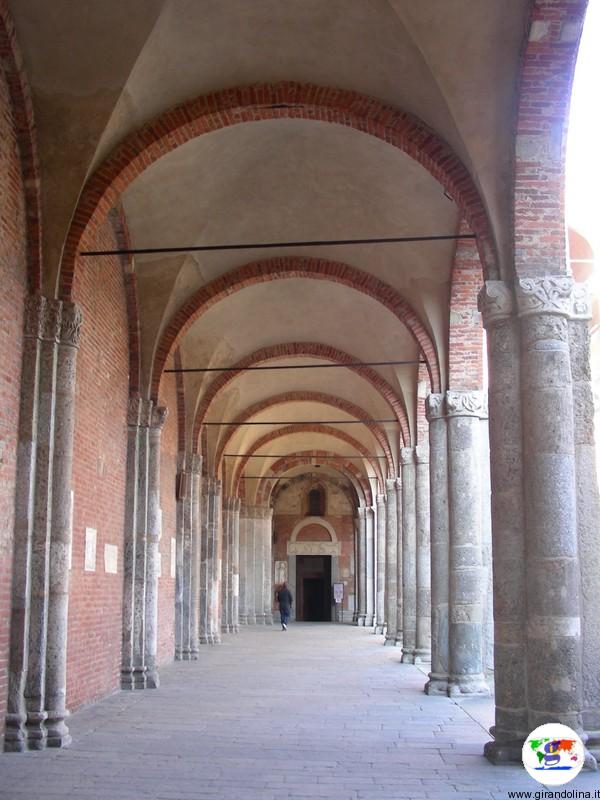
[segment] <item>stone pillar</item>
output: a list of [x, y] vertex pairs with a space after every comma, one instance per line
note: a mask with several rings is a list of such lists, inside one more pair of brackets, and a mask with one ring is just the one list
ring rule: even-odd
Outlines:
[[190, 538], [189, 600], [189, 658], [196, 661], [199, 656], [200, 610], [201, 562], [201, 527], [202, 501], [201, 484], [202, 456], [194, 453], [191, 457], [191, 515]]
[[419, 445], [415, 448], [416, 466], [415, 502], [416, 510], [416, 634], [415, 663], [429, 662], [431, 658], [431, 569], [430, 546], [430, 498], [429, 475], [429, 449], [427, 445]]
[[161, 535], [160, 480], [160, 444], [161, 434], [168, 412], [167, 407], [153, 407], [149, 433], [147, 541], [145, 603], [145, 648], [146, 688], [158, 688], [159, 684], [157, 661], [158, 621], [158, 576], [159, 542]]
[[366, 599], [366, 606], [365, 627], [372, 627], [374, 624], [375, 612], [375, 532], [374, 509], [367, 506], [365, 519], [366, 541], [366, 585], [365, 589]]
[[61, 328], [57, 357], [57, 364], [52, 492], [52, 512], [47, 633], [46, 678], [47, 745], [51, 747], [65, 747], [72, 741], [65, 720], [69, 714], [66, 708], [67, 653], [67, 638], [69, 591], [69, 564], [72, 539], [71, 518], [71, 486], [73, 451], [77, 351], [79, 346], [82, 317], [81, 310], [73, 303], [63, 302]]
[[223, 499], [222, 513], [222, 568], [221, 575], [222, 579], [221, 588], [221, 632], [226, 633], [231, 632], [231, 592], [232, 588], [230, 564], [230, 554], [231, 546], [230, 542], [232, 526], [232, 506], [233, 498], [228, 497]]
[[385, 567], [386, 589], [385, 597], [386, 609], [386, 628], [385, 645], [395, 646], [397, 634], [397, 552], [398, 535], [397, 512], [396, 479], [387, 479], [386, 484], [386, 502], [385, 511], [386, 529], [385, 533], [386, 539], [386, 552]]
[[482, 529], [481, 514], [480, 419], [488, 415], [483, 392], [473, 391], [447, 391], [446, 396], [446, 408], [448, 423], [449, 528], [450, 541], [449, 628], [449, 696], [489, 694], [483, 670], [483, 573], [481, 533]]
[[402, 576], [403, 634], [402, 663], [414, 663], [416, 647], [416, 602], [417, 580], [416, 554], [417, 544], [416, 521], [416, 494], [415, 453], [414, 448], [404, 447], [401, 451], [402, 477]]
[[569, 346], [568, 316], [571, 312], [572, 279], [565, 276], [519, 279], [516, 286], [518, 310], [521, 321], [521, 398], [523, 425], [524, 461], [528, 468], [524, 471], [527, 574], [527, 689], [530, 729], [546, 722], [560, 722], [582, 732], [582, 647], [581, 580], [578, 550], [573, 392]]
[[245, 577], [247, 610], [247, 625], [253, 625], [257, 624], [255, 598], [256, 574], [256, 551], [255, 542], [257, 530], [257, 522], [255, 516], [256, 511], [255, 507], [246, 506], [247, 518], [246, 557], [246, 573]]
[[375, 628], [374, 632], [377, 634], [383, 634], [385, 629], [385, 577], [386, 573], [385, 564], [386, 529], [385, 520], [385, 495], [379, 493], [376, 498], [376, 517], [377, 535], [376, 544], [377, 554], [376, 577], [376, 615]]
[[220, 540], [222, 535], [221, 502], [221, 482], [213, 477], [208, 479], [208, 560], [209, 575], [208, 598], [208, 621], [210, 640], [213, 644], [221, 643], [220, 626], [220, 603], [221, 563], [222, 553]]
[[211, 601], [211, 578], [209, 530], [208, 518], [209, 504], [209, 486], [210, 478], [206, 477], [202, 482], [200, 526], [200, 575], [199, 608], [199, 645], [210, 644], [211, 638], [209, 616]]
[[444, 400], [444, 394], [430, 394], [426, 401], [426, 411], [429, 425], [430, 469], [430, 524], [431, 546], [431, 670], [425, 689], [426, 694], [446, 695], [448, 691], [449, 659], [448, 626], [449, 580], [449, 544], [447, 431]]
[[239, 498], [234, 498], [233, 503], [232, 560], [231, 558], [232, 584], [232, 627], [234, 633], [238, 633], [240, 624], [239, 617], [240, 583], [240, 512], [241, 502]]
[[487, 335], [489, 374], [489, 417], [492, 525], [495, 686], [495, 725], [490, 731], [496, 740], [486, 743], [483, 754], [494, 763], [520, 761], [523, 741], [530, 731], [527, 708], [527, 655], [525, 635], [526, 625], [525, 530], [523, 484], [523, 443], [520, 390], [520, 336], [519, 325], [515, 315], [512, 287], [501, 281], [487, 281], [479, 295], [479, 305]]
[[396, 568], [397, 582], [396, 625], [396, 638], [395, 642], [396, 646], [401, 647], [403, 642], [403, 592], [402, 588], [403, 584], [402, 573], [403, 566], [402, 549], [403, 546], [402, 541], [403, 537], [402, 528], [402, 482], [401, 478], [396, 478], [396, 504], [397, 526]]
[[362, 506], [357, 509], [357, 515], [355, 519], [355, 534], [357, 543], [356, 582], [357, 608], [357, 626], [365, 627], [366, 613], [366, 551], [367, 547], [366, 538], [366, 509]]
[[248, 528], [249, 523], [247, 507], [241, 503], [239, 515], [239, 622], [240, 626], [248, 625], [247, 579]]
[[263, 510], [263, 541], [264, 555], [263, 584], [262, 588], [263, 592], [264, 623], [267, 625], [273, 625], [273, 584], [272, 577], [273, 573], [272, 554], [272, 526], [273, 508], [268, 508]]
[[25, 305], [24, 336], [19, 423], [19, 442], [17, 458], [17, 475], [15, 505], [15, 516], [9, 661], [9, 680], [5, 738], [5, 750], [12, 752], [23, 752], [28, 744], [25, 724], [27, 720], [24, 692], [28, 666], [28, 622], [31, 600], [31, 572], [33, 517], [32, 511], [34, 504], [36, 486], [35, 479], [38, 411], [40, 387], [40, 367], [41, 345], [47, 299], [38, 295], [28, 297]]
[[187, 608], [185, 587], [186, 583], [184, 572], [187, 561], [184, 553], [185, 547], [184, 514], [185, 496], [187, 488], [186, 483], [187, 476], [185, 470], [187, 455], [184, 451], [178, 453], [177, 472], [176, 517], [176, 560], [175, 583], [175, 660], [186, 660], [189, 625], [189, 609]]

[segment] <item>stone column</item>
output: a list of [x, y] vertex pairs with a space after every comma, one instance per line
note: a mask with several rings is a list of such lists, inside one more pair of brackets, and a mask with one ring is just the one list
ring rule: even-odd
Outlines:
[[211, 598], [211, 579], [209, 529], [208, 519], [209, 509], [209, 486], [210, 478], [206, 477], [202, 483], [201, 503], [200, 546], [200, 572], [199, 627], [199, 644], [211, 644], [211, 639], [209, 617]]
[[396, 617], [396, 638], [395, 642], [396, 646], [401, 647], [403, 642], [403, 592], [402, 588], [403, 584], [402, 573], [403, 566], [402, 549], [403, 546], [402, 541], [403, 537], [402, 532], [402, 482], [401, 478], [396, 478], [396, 504], [397, 526], [397, 546], [396, 550], [397, 556], [396, 560], [397, 590]]
[[357, 626], [365, 627], [366, 613], [366, 550], [367, 546], [366, 539], [366, 509], [362, 506], [357, 509], [357, 515], [355, 519], [355, 533], [357, 542], [356, 583], [357, 605]]
[[386, 528], [385, 532], [386, 542], [385, 574], [386, 584], [385, 600], [386, 606], [386, 626], [385, 645], [395, 646], [397, 634], [397, 550], [398, 535], [397, 514], [396, 479], [387, 479], [386, 484], [386, 501], [385, 512]]
[[416, 464], [416, 481], [415, 492], [416, 514], [416, 636], [415, 663], [429, 662], [431, 658], [431, 569], [430, 546], [430, 498], [429, 475], [429, 449], [427, 445], [419, 445], [415, 448]]
[[176, 517], [176, 563], [175, 586], [175, 660], [185, 660], [186, 656], [189, 625], [189, 615], [186, 610], [185, 585], [185, 578], [184, 573], [186, 561], [184, 553], [184, 508], [186, 489], [186, 478], [185, 467], [187, 458], [187, 454], [183, 451], [178, 453], [177, 472]]
[[201, 547], [202, 501], [201, 484], [202, 456], [194, 453], [191, 457], [191, 518], [190, 541], [189, 600], [189, 647], [190, 659], [197, 660], [199, 656], [200, 610], [201, 562]]
[[27, 747], [33, 750], [44, 749], [47, 733], [44, 725], [47, 715], [45, 709], [45, 695], [49, 574], [50, 534], [51, 526], [55, 420], [57, 351], [61, 328], [62, 303], [50, 299], [46, 304], [40, 352], [37, 439], [35, 466], [35, 493], [34, 497], [31, 562], [31, 587], [29, 625], [28, 667], [25, 685]]
[[376, 615], [375, 628], [374, 632], [377, 634], [383, 634], [385, 630], [385, 517], [385, 495], [379, 493], [376, 497], [376, 546], [377, 554], [376, 577]]
[[527, 468], [524, 472], [527, 574], [527, 692], [530, 730], [545, 722], [560, 722], [582, 732], [582, 647], [581, 580], [578, 550], [573, 392], [569, 346], [568, 316], [571, 312], [572, 279], [565, 276], [519, 279], [516, 286], [518, 310], [521, 321], [522, 366], [521, 377], [524, 459]]
[[232, 544], [232, 559], [231, 563], [232, 575], [232, 625], [234, 633], [238, 633], [240, 624], [239, 617], [240, 581], [240, 512], [241, 502], [239, 498], [234, 498], [233, 505], [233, 521]]
[[414, 663], [416, 647], [416, 606], [417, 576], [416, 555], [417, 543], [416, 520], [416, 494], [415, 453], [414, 448], [404, 447], [401, 451], [402, 477], [402, 576], [403, 634], [402, 663]]
[[33, 518], [36, 489], [36, 468], [38, 413], [40, 394], [41, 343], [44, 330], [47, 304], [46, 298], [35, 295], [27, 298], [25, 306], [24, 336], [19, 421], [19, 443], [17, 457], [17, 475], [15, 505], [15, 516], [9, 661], [9, 679], [5, 742], [5, 750], [12, 752], [23, 752], [27, 746], [25, 690], [29, 659], [29, 616], [31, 607]]
[[488, 415], [483, 393], [476, 391], [447, 391], [446, 396], [446, 409], [448, 421], [449, 528], [450, 541], [449, 628], [449, 696], [489, 694], [483, 670], [483, 600], [482, 525], [481, 516], [480, 419]]
[[248, 527], [249, 523], [247, 507], [241, 503], [239, 517], [239, 622], [240, 626], [248, 625], [247, 579]]
[[263, 526], [264, 566], [263, 573], [263, 593], [264, 623], [267, 625], [273, 625], [273, 595], [272, 576], [273, 572], [272, 555], [272, 526], [273, 508], [264, 509]]
[[590, 345], [589, 321], [591, 317], [591, 307], [586, 287], [575, 285], [573, 295], [573, 304], [569, 328], [569, 341], [573, 387], [577, 501], [578, 540], [583, 609], [582, 641], [583, 645], [583, 727], [588, 737], [588, 747], [598, 760], [600, 756], [600, 672], [598, 668], [598, 656], [600, 649], [600, 550], [599, 542], [600, 514], [594, 435], [594, 404], [591, 380]]
[[74, 303], [64, 302], [62, 306], [61, 330], [57, 356], [57, 365], [52, 493], [52, 512], [47, 633], [46, 678], [47, 745], [51, 747], [65, 747], [72, 741], [65, 720], [69, 713], [66, 708], [68, 605], [69, 601], [69, 563], [72, 537], [71, 522], [71, 489], [75, 408], [76, 362], [81, 332], [82, 316], [81, 311]]
[[146, 558], [145, 627], [145, 648], [146, 688], [158, 688], [159, 684], [157, 661], [158, 619], [158, 576], [159, 542], [161, 534], [160, 503], [160, 444], [161, 434], [168, 412], [167, 407], [154, 407], [152, 411], [151, 424], [149, 432], [148, 485], [147, 553]]
[[492, 527], [495, 685], [495, 726], [490, 730], [495, 739], [485, 744], [484, 753], [492, 763], [520, 761], [523, 742], [530, 731], [527, 708], [527, 655], [525, 635], [526, 625], [525, 530], [523, 484], [523, 443], [520, 390], [520, 330], [514, 311], [513, 291], [511, 286], [501, 281], [487, 281], [479, 295], [479, 305], [487, 335], [489, 374], [489, 418]]
[[247, 625], [253, 625], [257, 624], [255, 598], [256, 574], [256, 549], [255, 544], [257, 529], [256, 511], [255, 507], [247, 506], [246, 508], [247, 516], [246, 559], [246, 573], [245, 577], [247, 610]]
[[254, 586], [255, 612], [256, 624], [265, 625], [264, 598], [265, 563], [264, 513], [266, 509], [256, 506], [254, 508], [254, 539], [255, 553], [254, 568]]
[[426, 412], [429, 425], [430, 471], [430, 523], [431, 545], [431, 623], [432, 627], [431, 646], [431, 670], [425, 689], [426, 694], [446, 695], [448, 691], [449, 659], [448, 626], [449, 580], [449, 543], [447, 433], [444, 399], [444, 394], [430, 394], [426, 401]]
[[210, 638], [211, 643], [216, 644], [221, 643], [220, 626], [220, 595], [221, 573], [221, 560], [222, 554], [220, 541], [222, 534], [221, 503], [221, 482], [214, 478], [208, 480], [208, 536], [209, 594], [208, 615]]
[[221, 575], [222, 579], [221, 588], [221, 631], [228, 634], [231, 630], [231, 616], [230, 611], [231, 591], [230, 552], [230, 542], [232, 523], [232, 498], [223, 498], [222, 515], [222, 564]]
[[374, 509], [367, 506], [365, 523], [366, 529], [366, 606], [365, 627], [371, 627], [374, 625], [375, 609], [375, 530]]

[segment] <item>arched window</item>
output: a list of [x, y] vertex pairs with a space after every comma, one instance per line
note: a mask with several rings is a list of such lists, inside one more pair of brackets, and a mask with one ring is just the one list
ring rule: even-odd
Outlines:
[[325, 513], [325, 491], [320, 485], [311, 489], [308, 494], [308, 516], [323, 516]]

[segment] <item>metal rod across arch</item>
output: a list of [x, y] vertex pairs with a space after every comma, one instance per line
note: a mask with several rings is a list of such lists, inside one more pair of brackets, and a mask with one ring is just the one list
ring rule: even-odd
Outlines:
[[[368, 454], [364, 456], [355, 456], [351, 455], [345, 456], [339, 456], [329, 455], [320, 457], [318, 456], [305, 456], [303, 457], [317, 459], [321, 458], [325, 460], [355, 460], [376, 459], [387, 460], [386, 456]], [[283, 458], [294, 457], [293, 454], [270, 454], [266, 455], [262, 454], [254, 454], [250, 455], [237, 453], [238, 454], [225, 453], [224, 458], [251, 458], [255, 459], [278, 458]], [[309, 463], [305, 466], [311, 466]]]
[[234, 427], [249, 426], [280, 425], [335, 425], [358, 424], [377, 424], [388, 423], [399, 424], [398, 419], [369, 419], [365, 420], [307, 420], [303, 421], [289, 420], [254, 421], [250, 422], [221, 421], [215, 422], [203, 422], [202, 426], [236, 426]]
[[[235, 367], [186, 368], [172, 368], [163, 370], [166, 373], [193, 373], [216, 372], [234, 372], [238, 373], [242, 372], [261, 371], [284, 370], [313, 369], [345, 368], [356, 367], [385, 366], [421, 364], [428, 363], [421, 359], [411, 360], [398, 360], [367, 362], [354, 362], [319, 364], [279, 365], [263, 366], [255, 366], [239, 368]], [[321, 356], [314, 356], [318, 358]]]

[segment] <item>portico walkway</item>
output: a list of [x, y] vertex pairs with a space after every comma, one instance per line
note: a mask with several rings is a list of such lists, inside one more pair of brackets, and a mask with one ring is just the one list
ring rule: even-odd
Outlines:
[[[481, 756], [482, 745], [489, 737], [478, 720], [489, 714], [490, 704], [464, 702], [462, 707], [444, 698], [427, 697], [421, 692], [425, 676], [414, 666], [399, 664], [400, 650], [381, 646], [382, 639], [368, 630], [342, 625], [295, 623], [285, 634], [279, 627], [245, 628], [239, 636], [225, 636], [223, 645], [202, 649], [199, 662], [174, 664], [163, 670], [161, 690], [118, 694], [74, 715], [71, 727], [74, 743], [69, 749], [0, 756], [0, 799], [142, 800], [279, 800], [283, 798], [336, 798], [340, 800], [373, 800], [413, 798], [508, 798], [508, 790], [542, 790], [520, 767], [492, 767]], [[583, 773], [568, 788], [592, 791], [600, 785], [599, 774]]]

